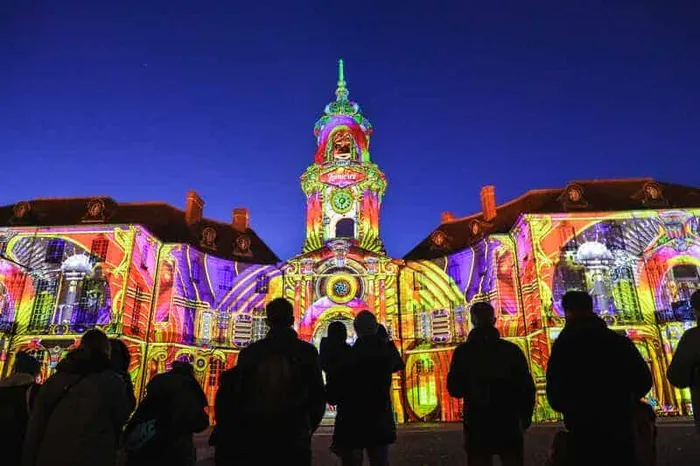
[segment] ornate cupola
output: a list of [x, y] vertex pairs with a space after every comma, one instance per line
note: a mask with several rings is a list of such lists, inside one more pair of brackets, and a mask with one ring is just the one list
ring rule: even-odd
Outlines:
[[336, 99], [326, 106], [323, 114], [315, 124], [314, 133], [317, 139], [317, 147], [314, 164], [309, 167], [301, 177], [301, 185], [307, 199], [307, 234], [303, 252], [312, 251], [323, 247], [329, 241], [340, 239], [347, 240], [368, 251], [380, 252], [384, 250], [379, 234], [379, 214], [381, 203], [387, 184], [385, 175], [370, 161], [369, 144], [372, 127], [368, 119], [363, 116], [359, 105], [348, 99], [349, 93], [345, 79], [342, 58], [339, 63]]

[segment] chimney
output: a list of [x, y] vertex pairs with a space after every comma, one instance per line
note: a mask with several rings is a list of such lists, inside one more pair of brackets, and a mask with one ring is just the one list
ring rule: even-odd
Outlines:
[[249, 227], [249, 210], [246, 208], [233, 208], [233, 228], [240, 232], [245, 232]]
[[193, 225], [201, 221], [203, 217], [204, 202], [194, 189], [187, 192], [187, 199], [186, 203], [185, 216], [186, 223], [189, 225]]
[[451, 221], [455, 219], [454, 214], [453, 212], [443, 212], [441, 216], [441, 223], [443, 223], [443, 224]]
[[485, 221], [489, 222], [495, 218], [497, 213], [496, 208], [495, 187], [491, 185], [485, 186], [481, 189], [481, 197], [482, 211], [483, 217]]

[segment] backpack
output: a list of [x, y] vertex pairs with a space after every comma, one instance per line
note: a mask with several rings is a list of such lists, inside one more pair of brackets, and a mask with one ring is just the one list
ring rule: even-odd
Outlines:
[[158, 399], [147, 395], [143, 400], [127, 424], [123, 434], [123, 443], [126, 453], [131, 456], [136, 456], [146, 453], [152, 449], [155, 442], [156, 435], [166, 427], [163, 425], [169, 423], [169, 419], [164, 419], [164, 414], [165, 410], [162, 402]]
[[252, 367], [244, 379], [247, 409], [251, 415], [256, 416], [260, 419], [275, 419], [286, 418], [302, 414], [303, 408], [308, 398], [307, 388], [303, 376], [303, 369], [299, 356], [286, 354], [278, 350], [266, 354], [255, 367]]

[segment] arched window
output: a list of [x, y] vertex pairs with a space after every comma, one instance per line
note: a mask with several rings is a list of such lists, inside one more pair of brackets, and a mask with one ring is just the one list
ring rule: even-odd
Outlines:
[[666, 301], [670, 306], [670, 310], [673, 316], [673, 320], [680, 321], [693, 321], [693, 313], [690, 304], [690, 297], [696, 290], [700, 290], [700, 272], [697, 266], [693, 264], [676, 264], [671, 269], [665, 280], [664, 292]]
[[426, 407], [431, 408], [437, 405], [436, 375], [435, 374], [434, 364], [432, 360], [427, 358], [419, 360], [416, 365], [417, 387], [417, 404], [422, 407]]
[[335, 234], [335, 238], [354, 238], [355, 234], [355, 223], [353, 219], [344, 218], [340, 220], [336, 223]]

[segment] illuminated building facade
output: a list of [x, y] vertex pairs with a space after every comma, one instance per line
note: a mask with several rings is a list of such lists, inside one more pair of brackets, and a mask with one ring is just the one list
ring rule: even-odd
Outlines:
[[665, 372], [681, 334], [694, 323], [688, 297], [700, 286], [700, 189], [657, 182], [649, 179], [574, 182], [563, 189], [536, 190], [496, 207], [494, 187], [482, 188], [482, 213], [458, 219], [444, 213], [442, 224], [406, 256], [401, 279], [402, 296], [413, 294], [413, 300], [401, 302], [404, 353], [407, 357], [406, 385], [408, 410], [417, 419], [453, 420], [458, 416], [458, 404], [446, 394], [444, 379], [455, 345], [465, 339], [468, 306], [479, 301], [491, 301], [498, 314], [497, 326], [502, 335], [520, 346], [528, 357], [538, 390], [536, 421], [557, 419], [545, 399], [545, 371], [551, 345], [565, 323], [560, 301], [565, 292], [572, 289], [588, 291], [594, 299], [595, 311], [614, 329], [630, 337], [652, 370], [654, 385], [647, 398], [661, 415], [689, 414], [691, 408], [688, 390], [676, 390], [666, 382]]
[[248, 226], [247, 209], [234, 209], [232, 224], [224, 224], [202, 218], [203, 202], [195, 192], [189, 192], [185, 212], [164, 204], [118, 204], [111, 198], [34, 200], [0, 208], [3, 227], [0, 231], [0, 371], [8, 374], [17, 350], [28, 351], [44, 363], [42, 377], [50, 375], [60, 358], [79, 343], [79, 336], [87, 329], [97, 327], [126, 342], [132, 353], [131, 374], [138, 392], [157, 373], [165, 371], [175, 359], [185, 359], [193, 363], [198, 379], [212, 401], [221, 371], [234, 363], [238, 349], [248, 344], [264, 331], [262, 312], [268, 295], [281, 287], [280, 261]]
[[336, 95], [315, 125], [316, 149], [312, 165], [301, 175], [301, 187], [307, 203], [306, 238], [300, 254], [282, 262], [249, 227], [247, 209], [234, 209], [231, 223], [214, 222], [203, 217], [204, 201], [194, 192], [188, 193], [184, 211], [162, 203], [124, 204], [105, 197], [74, 199], [36, 199], [0, 208], [0, 376], [8, 373], [18, 350], [26, 350], [44, 362], [43, 378], [50, 374], [61, 357], [78, 343], [80, 334], [95, 326], [125, 341], [132, 351], [131, 375], [139, 393], [150, 379], [180, 358], [191, 361], [212, 405], [220, 371], [235, 364], [238, 351], [267, 333], [263, 307], [272, 299], [282, 296], [293, 302], [299, 337], [318, 344], [331, 321], [344, 321], [353, 340], [352, 318], [362, 309], [370, 309], [387, 328], [406, 360], [406, 370], [394, 378], [394, 406], [398, 421], [452, 421], [460, 419], [461, 406], [446, 393], [446, 376], [454, 347], [465, 340], [470, 328], [468, 306], [479, 301], [490, 301], [497, 310], [500, 334], [519, 345], [529, 360], [538, 389], [537, 421], [557, 419], [544, 397], [544, 377], [550, 346], [565, 322], [558, 302], [568, 289], [583, 289], [593, 294], [596, 311], [613, 328], [630, 336], [653, 371], [655, 384], [647, 398], [661, 414], [689, 414], [689, 393], [671, 388], [663, 375], [682, 332], [693, 323], [688, 298], [700, 285], [700, 189], [641, 179], [575, 182], [562, 189], [536, 190], [497, 206], [493, 186], [481, 189], [482, 212], [461, 219], [445, 213], [439, 226], [401, 260], [386, 256], [379, 229], [380, 208], [387, 185], [386, 177], [369, 156], [372, 127], [358, 105], [350, 100], [341, 62]]

